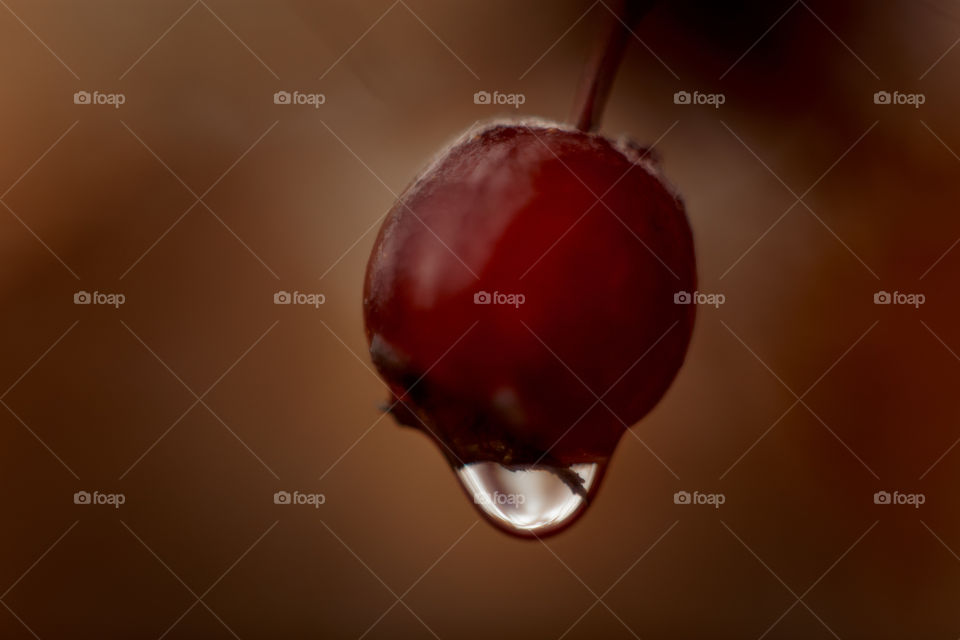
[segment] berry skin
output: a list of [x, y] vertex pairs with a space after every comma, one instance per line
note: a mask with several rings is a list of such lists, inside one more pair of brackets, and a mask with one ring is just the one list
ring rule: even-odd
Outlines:
[[[675, 294], [697, 288], [692, 234], [681, 202], [660, 178], [655, 164], [633, 145], [615, 143], [600, 135], [538, 121], [522, 123], [496, 123], [471, 131], [451, 146], [408, 188], [388, 214], [378, 236], [367, 269], [364, 296], [366, 332], [373, 361], [392, 392], [392, 412], [400, 423], [431, 434], [454, 465], [488, 461], [511, 467], [544, 464], [556, 466], [607, 461], [626, 428], [643, 418], [663, 396], [683, 362], [694, 323], [694, 305], [675, 303]], [[475, 304], [479, 292], [522, 295], [524, 302]]]

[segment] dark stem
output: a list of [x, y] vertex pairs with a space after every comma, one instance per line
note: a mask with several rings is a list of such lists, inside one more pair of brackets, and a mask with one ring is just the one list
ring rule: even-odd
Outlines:
[[631, 31], [645, 13], [655, 4], [655, 0], [621, 0], [611, 18], [598, 48], [585, 67], [582, 77], [575, 106], [574, 115], [577, 129], [589, 133], [597, 128], [615, 76], [627, 44], [632, 36]]

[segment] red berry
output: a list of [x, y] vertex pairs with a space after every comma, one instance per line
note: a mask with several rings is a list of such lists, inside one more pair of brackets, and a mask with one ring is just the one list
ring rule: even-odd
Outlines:
[[[410, 186], [388, 214], [374, 246], [366, 276], [364, 303], [366, 327], [372, 359], [392, 392], [393, 413], [401, 423], [432, 434], [455, 467], [481, 462], [497, 463], [508, 469], [539, 467], [567, 469], [570, 492], [584, 496], [590, 484], [569, 469], [572, 464], [606, 463], [626, 427], [642, 419], [662, 397], [682, 364], [694, 322], [694, 305], [675, 304], [675, 292], [694, 291], [696, 279], [692, 235], [681, 203], [660, 178], [653, 162], [639, 148], [562, 126], [539, 122], [526, 124], [495, 124], [470, 132], [448, 149]], [[488, 304], [482, 292], [499, 295]]]

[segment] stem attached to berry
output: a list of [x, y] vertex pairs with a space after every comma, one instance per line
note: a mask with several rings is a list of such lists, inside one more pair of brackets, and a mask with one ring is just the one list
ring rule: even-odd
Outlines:
[[582, 78], [575, 110], [576, 126], [580, 131], [589, 132], [597, 128], [618, 67], [621, 61], [633, 27], [646, 12], [655, 4], [655, 0], [622, 0], [609, 25], [598, 49], [586, 66]]

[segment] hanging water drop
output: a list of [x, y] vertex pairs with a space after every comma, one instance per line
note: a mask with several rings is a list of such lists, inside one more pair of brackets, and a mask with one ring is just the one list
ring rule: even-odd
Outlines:
[[456, 473], [468, 495], [483, 515], [495, 525], [515, 535], [540, 537], [557, 531], [569, 525], [583, 512], [595, 493], [602, 475], [603, 467], [596, 463], [575, 464], [564, 468], [545, 465], [525, 465], [510, 467], [494, 462], [477, 462], [458, 467]]

